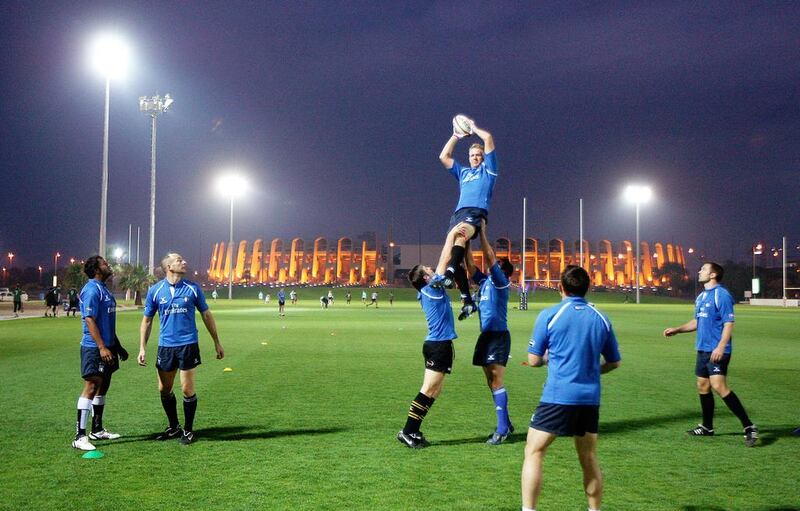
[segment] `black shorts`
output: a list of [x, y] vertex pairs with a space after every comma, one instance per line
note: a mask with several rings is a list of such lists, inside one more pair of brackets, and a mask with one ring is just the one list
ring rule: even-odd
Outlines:
[[486, 210], [479, 208], [466, 207], [458, 210], [451, 216], [448, 229], [448, 233], [457, 225], [463, 222], [475, 226], [475, 233], [471, 239], [476, 239], [480, 232], [481, 228], [481, 221], [484, 220], [488, 223], [488, 214]]
[[695, 374], [697, 377], [708, 378], [711, 376], [718, 375], [725, 376], [727, 373], [727, 369], [731, 358], [731, 354], [725, 354], [719, 362], [715, 363], [710, 361], [711, 352], [697, 351]]
[[285, 300], [279, 300], [278, 302], [279, 306], [281, 306], [285, 305]]
[[106, 363], [101, 359], [99, 348], [88, 347], [81, 345], [81, 375], [84, 379], [91, 376], [103, 376], [110, 375], [114, 372], [119, 369], [119, 359], [116, 353], [112, 349], [113, 358], [111, 363]]
[[509, 357], [511, 341], [510, 334], [507, 330], [505, 331], [487, 331], [481, 333], [476, 343], [473, 358], [473, 365], [478, 366], [486, 366], [496, 364], [506, 366]]
[[599, 425], [599, 405], [565, 405], [545, 403], [540, 403], [531, 418], [530, 427], [542, 431], [559, 436], [583, 436], [587, 433], [598, 433]]
[[422, 352], [425, 362], [425, 368], [433, 371], [447, 374], [451, 374], [454, 357], [454, 349], [452, 341], [424, 341]]
[[200, 352], [198, 343], [184, 345], [175, 347], [167, 347], [159, 346], [157, 354], [157, 359], [156, 368], [162, 371], [171, 372], [177, 369], [184, 370], [189, 370], [194, 368], [201, 364]]

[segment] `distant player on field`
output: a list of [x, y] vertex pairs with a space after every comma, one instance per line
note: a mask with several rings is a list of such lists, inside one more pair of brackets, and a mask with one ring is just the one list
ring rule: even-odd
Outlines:
[[371, 302], [366, 304], [366, 308], [374, 304], [377, 310], [378, 306], [378, 295], [377, 291], [373, 291], [371, 295]]
[[514, 431], [508, 412], [508, 398], [504, 382], [504, 375], [510, 352], [511, 339], [507, 324], [507, 310], [509, 297], [510, 279], [515, 267], [505, 258], [498, 260], [492, 247], [488, 241], [485, 228], [481, 228], [479, 236], [483, 253], [489, 269], [489, 276], [476, 269], [469, 249], [466, 256], [467, 269], [475, 283], [479, 286], [478, 305], [481, 332], [475, 346], [473, 357], [473, 365], [482, 367], [494, 402], [498, 426], [486, 442], [491, 445], [498, 445], [505, 441], [508, 435]]
[[349, 305], [350, 305], [352, 297], [352, 295], [350, 291], [347, 291], [346, 294], [346, 304]]
[[280, 316], [285, 316], [285, 292], [283, 288], [281, 288], [278, 293], [277, 296], [278, 297], [279, 313]]
[[297, 294], [296, 290], [292, 289], [290, 292], [290, 296], [291, 304], [294, 305], [297, 303]]
[[361, 296], [362, 304], [363, 302], [366, 306], [367, 292], [366, 290], [362, 290]]
[[412, 268], [408, 278], [414, 287], [419, 293], [418, 298], [425, 314], [428, 327], [428, 334], [423, 345], [423, 355], [425, 363], [423, 382], [420, 391], [412, 401], [404, 428], [397, 435], [397, 439], [409, 448], [419, 449], [430, 445], [420, 430], [421, 423], [441, 392], [445, 376], [451, 373], [454, 358], [453, 341], [457, 337], [454, 327], [454, 319], [449, 296], [443, 287], [434, 287], [430, 284], [441, 279], [445, 268], [445, 262], [441, 259], [435, 271], [428, 266], [418, 265]]
[[681, 333], [696, 332], [696, 363], [695, 372], [702, 412], [703, 422], [687, 432], [691, 436], [714, 436], [713, 420], [715, 407], [712, 389], [719, 395], [728, 407], [739, 419], [744, 429], [744, 438], [746, 447], [752, 447], [758, 441], [758, 428], [753, 424], [736, 394], [727, 386], [726, 375], [732, 352], [732, 334], [735, 320], [733, 296], [720, 284], [724, 275], [723, 267], [713, 262], [709, 262], [702, 265], [698, 273], [698, 281], [704, 285], [704, 291], [696, 298], [694, 319], [680, 326], [665, 329], [663, 333], [666, 338]]
[[609, 319], [584, 299], [590, 284], [589, 275], [583, 268], [571, 265], [566, 267], [560, 278], [561, 303], [542, 311], [537, 318], [528, 350], [528, 361], [531, 366], [540, 367], [549, 361], [545, 386], [529, 427], [522, 471], [522, 510], [535, 510], [542, 484], [542, 464], [547, 449], [558, 436], [573, 436], [576, 450], [583, 474], [584, 487], [590, 511], [600, 510], [603, 487], [602, 475], [596, 454], [599, 420], [600, 390], [600, 375], [619, 367], [621, 360], [615, 335]]
[[[481, 222], [487, 219], [493, 190], [498, 173], [498, 168], [494, 141], [491, 133], [478, 127], [473, 120], [468, 135], [463, 135], [454, 127], [454, 132], [443, 148], [439, 157], [442, 164], [459, 181], [460, 195], [455, 211], [450, 220], [449, 229], [440, 258], [446, 262], [443, 284], [449, 288], [452, 282], [456, 283], [461, 293], [461, 297], [464, 302], [459, 320], [464, 319], [476, 311], [477, 307], [470, 296], [468, 279], [463, 264], [467, 242], [476, 237], [481, 227]], [[453, 152], [458, 140], [474, 133], [483, 140], [483, 145], [475, 143], [469, 147], [469, 166], [464, 166], [453, 158]]]
[[[114, 274], [105, 259], [99, 256], [93, 256], [88, 258], [84, 264], [84, 272], [90, 279], [80, 292], [80, 303], [83, 327], [83, 336], [81, 342], [81, 374], [84, 381], [84, 387], [77, 404], [77, 417], [76, 434], [72, 444], [74, 448], [90, 452], [96, 448], [89, 440], [113, 440], [119, 438], [120, 434], [108, 432], [103, 426], [102, 421], [106, 395], [110, 387], [113, 373], [119, 368], [119, 359], [116, 334], [116, 301], [106, 286], [106, 281]], [[87, 437], [86, 429], [90, 410], [93, 412], [91, 432]], [[127, 359], [127, 352], [123, 352], [123, 359]]]
[[[155, 439], [164, 440], [179, 438], [182, 444], [187, 445], [195, 441], [193, 425], [197, 407], [197, 397], [194, 384], [197, 366], [201, 364], [198, 334], [194, 311], [200, 312], [204, 325], [213, 339], [217, 359], [224, 358], [224, 351], [218, 336], [215, 322], [199, 284], [183, 279], [188, 265], [179, 253], [170, 253], [160, 263], [167, 277], [152, 286], [147, 293], [140, 331], [140, 349], [137, 361], [141, 367], [146, 365], [146, 347], [151, 331], [153, 318], [157, 312], [160, 319], [159, 345], [156, 364], [161, 402], [168, 419], [169, 426]], [[177, 413], [177, 401], [172, 389], [175, 377], [179, 370], [183, 396], [184, 428], [180, 426]]]

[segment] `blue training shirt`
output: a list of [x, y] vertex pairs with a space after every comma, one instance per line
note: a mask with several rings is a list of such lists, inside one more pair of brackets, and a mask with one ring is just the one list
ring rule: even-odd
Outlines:
[[106, 348], [115, 345], [115, 329], [116, 301], [105, 285], [92, 278], [82, 289], [79, 296], [80, 308], [82, 316], [83, 329], [82, 346], [93, 348], [97, 348], [97, 345], [89, 332], [86, 322], [86, 317], [92, 317], [97, 325]]
[[148, 291], [145, 302], [144, 315], [151, 318], [158, 312], [160, 321], [159, 346], [168, 347], [182, 346], [198, 342], [198, 332], [195, 319], [195, 309], [201, 313], [209, 309], [203, 292], [196, 283], [182, 279], [172, 286], [165, 278], [151, 287]]
[[[695, 316], [697, 320], [696, 351], [711, 352], [716, 348], [722, 336], [722, 331], [725, 323], [735, 323], [734, 300], [728, 289], [718, 285], [710, 289], [703, 291], [697, 298], [695, 304]], [[733, 337], [725, 348], [725, 353], [729, 355], [732, 351]]]
[[548, 375], [541, 399], [542, 403], [569, 405], [599, 405], [601, 392], [600, 379], [600, 356], [602, 355], [606, 362], [616, 362], [621, 360], [615, 335], [610, 320], [582, 297], [568, 297], [555, 306], [543, 310], [537, 318], [527, 352], [542, 356], [549, 349]]
[[458, 161], [454, 160], [453, 166], [448, 171], [459, 181], [460, 195], [455, 211], [466, 207], [481, 208], [488, 212], [493, 190], [498, 173], [496, 150], [485, 155], [484, 161], [476, 168], [461, 165]]
[[476, 269], [472, 280], [480, 286], [478, 306], [480, 321], [480, 328], [482, 332], [491, 331], [507, 331], [507, 310], [509, 295], [510, 282], [502, 270], [499, 263], [495, 262], [490, 269], [490, 275], [486, 275]]
[[446, 341], [456, 339], [457, 335], [454, 328], [454, 317], [449, 297], [445, 290], [440, 288], [433, 288], [427, 284], [418, 294], [418, 299], [425, 314], [428, 327], [428, 334], [425, 341]]

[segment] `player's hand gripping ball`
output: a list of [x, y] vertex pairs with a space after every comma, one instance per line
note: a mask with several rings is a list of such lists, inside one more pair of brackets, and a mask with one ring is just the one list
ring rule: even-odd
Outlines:
[[453, 119], [453, 133], [458, 139], [463, 138], [472, 134], [473, 130], [474, 121], [466, 116], [462, 114], [457, 114]]

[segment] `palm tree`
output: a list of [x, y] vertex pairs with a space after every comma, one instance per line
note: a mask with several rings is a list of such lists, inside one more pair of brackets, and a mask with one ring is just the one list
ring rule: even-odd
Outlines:
[[142, 293], [146, 291], [150, 285], [154, 283], [156, 279], [148, 273], [147, 269], [142, 265], [121, 264], [115, 269], [115, 280], [121, 289], [133, 291], [134, 295], [134, 302], [137, 306], [142, 305]]

